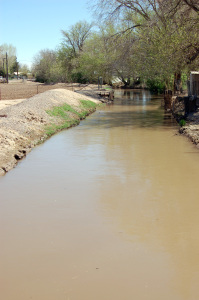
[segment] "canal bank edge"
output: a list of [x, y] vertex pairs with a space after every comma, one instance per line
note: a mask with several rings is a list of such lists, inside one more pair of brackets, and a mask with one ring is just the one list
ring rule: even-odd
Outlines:
[[174, 117], [179, 124], [180, 125], [179, 132], [181, 134], [182, 134], [188, 138], [189, 138], [192, 143], [196, 145], [197, 148], [199, 148], [199, 98], [195, 97], [181, 96], [173, 96], [171, 100], [170, 108]]
[[95, 111], [96, 107], [101, 104], [101, 101], [97, 100], [95, 96], [87, 96], [71, 91], [64, 89], [56, 89], [47, 91], [41, 94], [36, 95], [17, 104], [0, 110], [0, 142], [1, 146], [0, 151], [0, 176], [5, 175], [10, 170], [16, 166], [19, 161], [23, 158], [37, 145], [45, 141], [51, 135], [65, 128], [68, 128], [76, 125], [89, 114]]

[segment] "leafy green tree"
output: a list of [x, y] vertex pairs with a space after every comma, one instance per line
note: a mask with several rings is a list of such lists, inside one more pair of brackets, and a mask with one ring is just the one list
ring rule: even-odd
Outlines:
[[81, 21], [72, 26], [66, 31], [62, 30], [63, 37], [63, 41], [60, 48], [58, 50], [58, 58], [60, 62], [62, 71], [67, 81], [71, 81], [84, 82], [88, 80], [84, 75], [85, 72], [82, 72], [80, 66], [80, 58], [84, 50], [84, 46], [86, 41], [89, 37], [91, 35], [91, 31], [92, 25], [85, 21]]
[[28, 73], [30, 73], [30, 71], [28, 65], [24, 64], [20, 65], [19, 66], [19, 71], [22, 76], [26, 76], [27, 78], [28, 74]]
[[15, 59], [10, 67], [10, 71], [12, 75], [14, 72], [19, 72], [19, 62], [17, 61], [17, 57], [15, 57]]
[[41, 50], [37, 56], [35, 57], [33, 67], [33, 71], [35, 75], [37, 81], [45, 83], [57, 82], [62, 81], [62, 77], [59, 71], [60, 71], [60, 65], [57, 58], [57, 52], [52, 50], [47, 49], [45, 50]]
[[[133, 32], [134, 36], [132, 40], [132, 45], [130, 53], [130, 61], [135, 55], [136, 59], [133, 64], [139, 71], [140, 76], [146, 79], [152, 80], [163, 81], [169, 88], [171, 76], [175, 73], [179, 74], [183, 71], [189, 71], [194, 65], [198, 65], [199, 49], [199, 29], [198, 6], [198, 1], [194, 0], [163, 0], [159, 1], [153, 0], [116, 0], [112, 1], [108, 0], [98, 0], [99, 15], [111, 16], [112, 18], [115, 16], [120, 17], [120, 22], [125, 21], [131, 21], [125, 30], [118, 32], [121, 36], [125, 36], [127, 31]], [[125, 60], [123, 60], [123, 67], [125, 64]]]
[[114, 25], [110, 23], [107, 23], [100, 27], [98, 31], [92, 34], [92, 35], [86, 42], [83, 50], [84, 50], [79, 59], [80, 63], [81, 72], [92, 82], [97, 82], [99, 77], [103, 77], [103, 81], [107, 83], [111, 83], [113, 77], [119, 77], [123, 82], [126, 85], [130, 84], [130, 79], [133, 79], [135, 67], [132, 66], [133, 62], [132, 43], [133, 35], [131, 32], [121, 35], [116, 34], [119, 31], [124, 30], [124, 26], [119, 25], [119, 27]]
[[2, 69], [6, 74], [6, 62], [5, 57], [6, 59], [6, 54], [7, 52], [8, 66], [8, 73], [12, 73], [12, 67], [16, 60], [16, 47], [15, 47], [11, 44], [4, 44], [0, 45], [0, 58], [1, 64], [0, 64]]
[[112, 41], [108, 39], [110, 30], [113, 34], [114, 29], [109, 26], [99, 28], [101, 29], [97, 33], [93, 33], [91, 37], [87, 41], [84, 46], [84, 50], [81, 54], [80, 59], [79, 58], [80, 64], [81, 72], [83, 72], [84, 76], [88, 77], [90, 81], [94, 82], [98, 82], [98, 77], [103, 77], [104, 82], [109, 82], [111, 78], [112, 74], [113, 65], [113, 58], [114, 54], [112, 51]]

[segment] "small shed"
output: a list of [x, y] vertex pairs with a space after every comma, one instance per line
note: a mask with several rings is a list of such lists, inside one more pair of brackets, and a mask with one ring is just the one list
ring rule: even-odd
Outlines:
[[190, 74], [190, 95], [193, 96], [199, 96], [199, 71], [192, 71]]

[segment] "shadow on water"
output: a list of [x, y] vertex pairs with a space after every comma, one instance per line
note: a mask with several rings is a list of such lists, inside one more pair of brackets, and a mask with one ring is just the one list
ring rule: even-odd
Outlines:
[[158, 95], [151, 95], [149, 91], [145, 90], [115, 90], [115, 96], [114, 103], [109, 105], [108, 111], [104, 115], [102, 111], [98, 112], [102, 115], [97, 120], [91, 120], [95, 122], [91, 126], [102, 126], [103, 128], [120, 127], [124, 126], [128, 127], [139, 128], [171, 127], [176, 126], [176, 122], [173, 117], [171, 113], [165, 111], [161, 104], [163, 97]]

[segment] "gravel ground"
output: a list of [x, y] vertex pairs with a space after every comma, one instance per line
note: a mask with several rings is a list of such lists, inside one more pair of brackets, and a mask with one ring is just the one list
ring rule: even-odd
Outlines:
[[16, 166], [17, 162], [25, 156], [33, 147], [47, 138], [45, 131], [45, 127], [58, 122], [57, 118], [50, 116], [46, 111], [51, 109], [55, 106], [60, 106], [66, 103], [77, 108], [80, 108], [80, 100], [89, 100], [99, 104], [101, 102], [97, 99], [98, 97], [94, 86], [92, 93], [90, 88], [89, 92], [92, 97], [85, 96], [82, 90], [82, 94], [67, 90], [68, 89], [53, 89], [37, 95], [25, 100], [20, 100], [17, 104], [8, 106], [0, 109], [0, 142], [1, 146], [0, 151], [0, 175], [3, 175], [11, 169]]
[[9, 100], [1, 100], [0, 103], [0, 110], [4, 108], [9, 107], [11, 105], [15, 105], [27, 99], [14, 99], [16, 100], [11, 99]]

